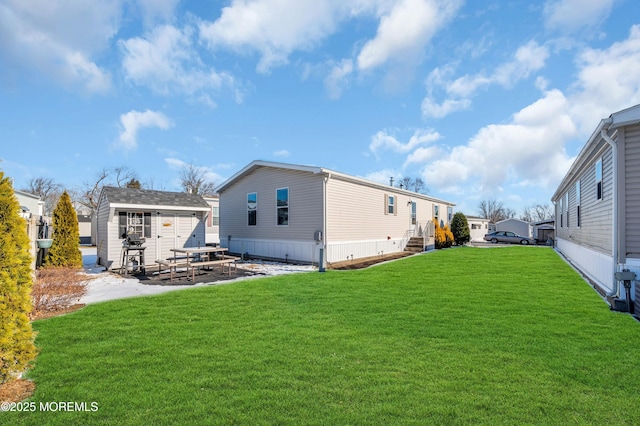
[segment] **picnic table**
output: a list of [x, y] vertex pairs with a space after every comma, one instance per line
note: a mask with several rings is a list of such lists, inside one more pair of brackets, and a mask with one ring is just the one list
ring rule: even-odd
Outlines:
[[228, 275], [231, 275], [232, 265], [237, 271], [236, 262], [240, 258], [227, 255], [228, 248], [220, 247], [206, 246], [204, 247], [194, 247], [176, 248], [169, 250], [174, 252], [174, 256], [165, 260], [158, 260], [155, 262], [159, 264], [159, 271], [163, 266], [169, 269], [170, 273], [170, 281], [174, 281], [173, 280], [178, 268], [186, 268], [187, 276], [191, 275], [191, 281], [195, 280], [195, 272], [201, 268], [207, 268], [219, 265], [223, 274], [225, 265], [227, 266]]

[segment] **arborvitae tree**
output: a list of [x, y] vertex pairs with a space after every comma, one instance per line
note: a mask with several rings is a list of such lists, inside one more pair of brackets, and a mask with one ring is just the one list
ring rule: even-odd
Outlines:
[[446, 247], [446, 237], [445, 233], [438, 220], [434, 218], [435, 232], [435, 245], [436, 249], [441, 249]]
[[461, 212], [457, 212], [454, 216], [451, 223], [451, 231], [453, 234], [456, 245], [463, 245], [470, 241], [470, 232], [468, 222], [466, 216]]
[[453, 245], [454, 241], [454, 236], [450, 229], [448, 224], [446, 224], [443, 229], [443, 231], [445, 235], [445, 247], [450, 247]]
[[20, 215], [21, 209], [18, 201], [15, 197], [13, 187], [9, 179], [0, 170], [0, 383], [6, 382], [14, 378], [28, 367], [37, 355], [37, 350], [34, 344], [34, 334], [28, 316], [32, 307], [30, 291], [33, 283], [31, 264], [32, 259], [29, 251], [30, 243], [27, 233], [27, 225], [25, 221]]
[[79, 246], [79, 231], [77, 214], [73, 207], [70, 197], [66, 191], [62, 195], [53, 213], [52, 225], [53, 227], [53, 241], [46, 260], [46, 266], [62, 266], [76, 268], [82, 268], [82, 255]]

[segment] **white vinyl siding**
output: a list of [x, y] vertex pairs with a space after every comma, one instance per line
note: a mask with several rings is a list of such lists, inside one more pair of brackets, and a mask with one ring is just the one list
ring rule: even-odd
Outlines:
[[[314, 232], [323, 229], [322, 217], [323, 213], [322, 195], [323, 191], [323, 176], [300, 171], [262, 167], [258, 167], [229, 186], [220, 194], [220, 236], [221, 244], [225, 245], [228, 238], [253, 239], [273, 241], [282, 240], [313, 240]], [[288, 212], [290, 220], [289, 226], [277, 226], [276, 189], [285, 187], [289, 188], [289, 203]], [[248, 211], [247, 198], [248, 193], [257, 193], [256, 226], [248, 226], [247, 213], [237, 214]], [[347, 203], [343, 208], [350, 207]]]

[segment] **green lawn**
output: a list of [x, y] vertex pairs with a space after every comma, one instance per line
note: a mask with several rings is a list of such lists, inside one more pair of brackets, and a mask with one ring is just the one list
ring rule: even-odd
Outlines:
[[[37, 412], [0, 414], [0, 423], [23, 424], [376, 424], [640, 424], [640, 324], [628, 315], [611, 312], [601, 298], [551, 249], [531, 246], [485, 249], [463, 248], [434, 252], [358, 271], [296, 274], [93, 305], [70, 315], [36, 322], [40, 353], [35, 369], [27, 375], [38, 384], [33, 399]], [[96, 412], [42, 412], [39, 404], [63, 402], [97, 402]]]

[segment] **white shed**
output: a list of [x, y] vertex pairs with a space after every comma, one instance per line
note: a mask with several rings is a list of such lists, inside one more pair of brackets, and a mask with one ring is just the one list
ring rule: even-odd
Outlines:
[[156, 259], [166, 259], [173, 255], [170, 249], [175, 248], [204, 246], [206, 242], [205, 229], [205, 222], [211, 208], [201, 195], [185, 193], [127, 188], [103, 187], [97, 206], [97, 247], [98, 263], [108, 269], [118, 269], [121, 264], [123, 242], [127, 234], [145, 238], [145, 262], [146, 266], [154, 264]]

